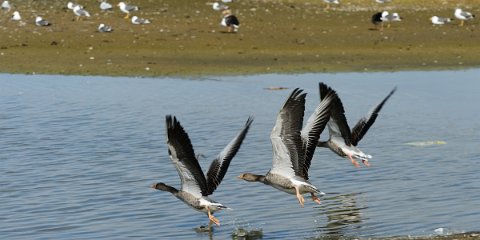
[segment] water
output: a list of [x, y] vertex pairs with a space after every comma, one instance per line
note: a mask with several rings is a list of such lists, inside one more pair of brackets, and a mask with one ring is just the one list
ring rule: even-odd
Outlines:
[[[4, 239], [193, 239], [228, 239], [236, 228], [262, 229], [264, 239], [293, 239], [335, 235], [363, 237], [435, 234], [434, 230], [441, 227], [450, 232], [479, 230], [480, 209], [479, 158], [480, 132], [479, 109], [480, 69], [463, 71], [280, 75], [205, 78], [200, 80], [176, 79], [0, 75], [0, 236]], [[327, 193], [319, 207], [308, 198], [304, 208], [300, 207], [295, 197], [261, 184], [241, 181], [235, 178], [244, 171], [265, 174], [271, 166], [271, 146], [269, 135], [279, 109], [294, 86], [302, 88], [307, 92], [307, 116], [319, 101], [318, 81], [324, 81], [338, 91], [343, 101], [351, 125], [365, 114], [395, 86], [399, 89], [386, 104], [375, 124], [360, 144], [362, 149], [373, 156], [371, 168], [355, 169], [349, 162], [324, 149], [317, 151], [310, 170], [311, 182]], [[234, 159], [224, 180], [212, 197], [235, 210], [215, 213], [222, 223], [212, 234], [197, 233], [192, 229], [207, 224], [207, 217], [191, 209], [166, 192], [154, 191], [148, 187], [159, 180], [179, 188], [180, 182], [166, 150], [164, 119], [166, 114], [175, 114], [189, 133], [196, 152], [206, 156], [200, 161], [204, 171], [224, 146], [241, 128], [249, 115], [255, 115], [255, 120], [242, 148]], [[264, 87], [281, 86], [291, 89], [280, 91], [267, 91]], [[416, 145], [429, 141], [444, 141], [446, 144]]]

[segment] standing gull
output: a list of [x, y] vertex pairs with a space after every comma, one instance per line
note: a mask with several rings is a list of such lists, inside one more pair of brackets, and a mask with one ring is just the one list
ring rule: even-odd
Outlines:
[[[330, 120], [328, 121], [329, 137], [329, 141], [318, 141], [317, 147], [322, 147], [329, 148], [339, 156], [348, 158], [356, 167], [361, 167], [355, 159], [360, 159], [367, 166], [369, 166], [368, 160], [371, 156], [364, 153], [356, 147], [361, 140], [375, 121], [379, 112], [383, 106], [396, 90], [396, 86], [368, 115], [360, 119], [354, 127], [350, 130], [345, 116], [345, 112], [340, 98], [336, 98], [332, 103], [331, 114]], [[320, 90], [321, 102], [331, 90], [327, 85], [320, 83]]]
[[128, 14], [123, 18], [128, 19], [130, 17], [130, 13], [134, 11], [138, 11], [140, 9], [136, 6], [132, 5], [128, 5], [124, 2], [120, 2], [117, 6], [119, 6], [120, 10], [125, 13]]
[[78, 17], [76, 19], [78, 22], [81, 18], [81, 17], [85, 16], [86, 17], [90, 17], [90, 16], [89, 12], [84, 9], [83, 8], [82, 6], [78, 5], [73, 8], [73, 10], [74, 14]]
[[213, 223], [220, 225], [219, 220], [212, 215], [213, 212], [228, 208], [225, 206], [207, 197], [212, 194], [221, 182], [227, 171], [231, 161], [238, 151], [254, 118], [250, 117], [241, 131], [236, 136], [221, 152], [212, 162], [206, 175], [203, 173], [193, 149], [190, 139], [178, 120], [173, 116], [167, 114], [166, 118], [167, 138], [168, 150], [170, 158], [176, 169], [181, 180], [181, 191], [164, 183], [156, 183], [151, 186], [155, 189], [170, 192], [176, 197], [194, 209], [201, 212], [207, 213], [210, 221], [209, 224]]
[[240, 26], [240, 23], [237, 17], [231, 13], [230, 9], [227, 9], [222, 12], [223, 16], [222, 20], [220, 24], [223, 26], [227, 27], [227, 32], [231, 33], [233, 32], [237, 32]]
[[378, 12], [373, 15], [372, 14], [371, 21], [375, 26], [375, 27], [378, 31], [378, 25], [380, 25], [380, 31], [383, 31], [383, 23], [388, 21], [387, 16], [389, 15], [388, 11], [381, 11], [383, 12]]
[[476, 16], [472, 14], [472, 13], [461, 10], [463, 9], [457, 8], [454, 13], [454, 14], [456, 18], [461, 20], [460, 26], [463, 26], [465, 20], [470, 20], [474, 18]]
[[314, 112], [309, 118], [303, 129], [302, 128], [304, 115], [306, 94], [297, 88], [290, 95], [284, 104], [278, 115], [270, 136], [273, 148], [273, 161], [272, 168], [268, 171], [266, 175], [260, 175], [249, 173], [243, 173], [237, 178], [252, 182], [260, 182], [287, 193], [296, 195], [299, 202], [302, 207], [304, 206], [304, 199], [303, 194], [310, 193], [312, 200], [320, 205], [320, 200], [315, 194], [323, 194], [312, 184], [307, 180], [309, 179], [308, 172], [316, 147], [317, 142], [330, 117], [330, 110], [332, 101], [337, 97], [335, 92], [329, 92], [325, 98], [316, 108]]

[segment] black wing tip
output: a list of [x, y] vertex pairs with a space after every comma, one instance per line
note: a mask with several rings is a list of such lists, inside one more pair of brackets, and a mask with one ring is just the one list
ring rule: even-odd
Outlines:
[[251, 127], [249, 126], [253, 123], [254, 119], [254, 116], [252, 115], [250, 115], [247, 120], [245, 124], [246, 127]]
[[169, 115], [171, 114], [167, 115], [166, 116], [166, 123], [167, 129], [171, 129], [176, 127], [175, 126], [180, 124], [176, 117], [173, 115]]

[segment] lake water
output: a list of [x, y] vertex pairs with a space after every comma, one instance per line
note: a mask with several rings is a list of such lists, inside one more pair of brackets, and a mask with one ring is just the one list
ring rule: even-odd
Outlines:
[[[337, 235], [360, 237], [374, 237], [406, 235], [433, 235], [439, 227], [449, 233], [480, 230], [480, 110], [480, 69], [460, 71], [276, 75], [266, 75], [205, 78], [201, 79], [78, 77], [35, 75], [0, 75], [0, 237], [7, 239], [228, 239], [237, 228], [262, 229], [264, 239], [294, 239]], [[279, 110], [294, 87], [301, 87], [307, 92], [307, 116], [319, 101], [318, 84], [321, 80], [336, 89], [342, 99], [351, 126], [395, 87], [399, 89], [386, 104], [375, 124], [360, 144], [361, 149], [373, 156], [372, 167], [356, 169], [346, 160], [325, 149], [317, 149], [310, 171], [311, 181], [325, 193], [321, 205], [316, 205], [308, 197], [304, 208], [300, 207], [295, 197], [261, 184], [237, 180], [236, 176], [243, 172], [266, 173], [271, 166], [271, 146], [269, 135]], [[194, 232], [194, 228], [207, 224], [208, 217], [191, 209], [166, 192], [155, 191], [148, 186], [155, 182], [162, 181], [179, 188], [180, 180], [168, 157], [165, 141], [165, 114], [175, 114], [189, 134], [197, 154], [206, 155], [200, 162], [205, 172], [211, 161], [239, 130], [250, 115], [255, 115], [255, 121], [241, 149], [234, 159], [224, 180], [212, 198], [234, 209], [215, 213], [222, 224], [211, 234]], [[263, 89], [272, 86], [289, 87], [287, 91], [271, 91]]]

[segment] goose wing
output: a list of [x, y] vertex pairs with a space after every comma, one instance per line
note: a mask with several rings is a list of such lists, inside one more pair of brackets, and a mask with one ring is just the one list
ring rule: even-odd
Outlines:
[[396, 90], [396, 86], [374, 109], [365, 117], [359, 120], [352, 130], [352, 136], [351, 141], [354, 146], [357, 146], [358, 142], [362, 139], [369, 129], [373, 124], [378, 116], [379, 111], [381, 110], [383, 106], [386, 102], [393, 94]]
[[330, 90], [323, 99], [309, 118], [304, 128], [302, 129], [301, 134], [303, 144], [304, 158], [301, 170], [302, 170], [302, 177], [308, 181], [308, 171], [319, 139], [321, 134], [330, 118], [330, 111], [332, 104], [333, 99], [338, 98], [334, 90]]
[[306, 93], [302, 93], [302, 90], [297, 88], [290, 95], [277, 116], [276, 123], [270, 135], [273, 149], [273, 165], [270, 172], [290, 177], [301, 176], [303, 171], [300, 167], [300, 164], [303, 163], [304, 155], [302, 148], [302, 141], [300, 133], [302, 127], [304, 114]]
[[207, 173], [207, 195], [212, 194], [221, 182], [223, 179], [227, 171], [231, 161], [238, 151], [253, 121], [253, 117], [249, 117], [244, 127], [231, 141], [212, 162], [209, 169]]
[[[328, 122], [328, 126], [329, 130], [330, 138], [337, 138], [341, 137], [347, 145], [351, 145], [351, 132], [346, 119], [345, 115], [345, 111], [342, 103], [339, 97], [335, 96], [331, 101], [330, 120]], [[330, 91], [336, 92], [324, 83], [320, 83], [320, 97], [322, 101], [325, 98]]]
[[190, 139], [178, 120], [174, 116], [168, 115], [166, 117], [167, 137], [168, 151], [171, 159], [180, 177], [182, 185], [182, 191], [190, 193], [196, 197], [207, 196], [207, 190], [205, 177], [195, 155]]

